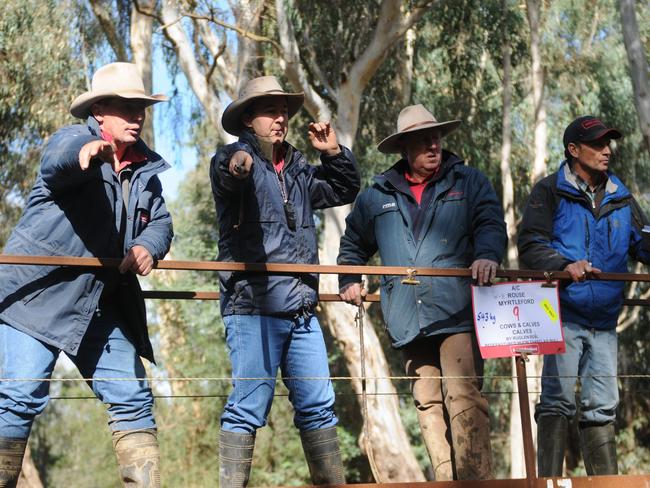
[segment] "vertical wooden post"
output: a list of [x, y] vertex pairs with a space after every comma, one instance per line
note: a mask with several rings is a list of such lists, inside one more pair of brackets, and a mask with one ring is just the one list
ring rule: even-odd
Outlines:
[[532, 428], [530, 418], [530, 409], [528, 399], [528, 391], [525, 362], [527, 361], [526, 354], [522, 352], [516, 358], [516, 364], [518, 393], [520, 409], [524, 449], [524, 455], [526, 471], [527, 486], [531, 488], [535, 487], [536, 473], [535, 452], [532, 437]]

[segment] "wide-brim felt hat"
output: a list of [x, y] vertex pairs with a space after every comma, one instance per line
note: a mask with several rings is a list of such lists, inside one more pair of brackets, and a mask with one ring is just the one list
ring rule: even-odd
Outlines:
[[104, 66], [97, 70], [92, 79], [90, 90], [77, 97], [70, 106], [70, 113], [77, 118], [87, 118], [90, 114], [91, 106], [102, 99], [115, 97], [133, 100], [142, 100], [147, 106], [163, 101], [167, 101], [168, 97], [162, 94], [147, 95], [144, 88], [144, 84], [135, 64], [120, 62], [116, 62]]
[[222, 125], [225, 131], [238, 137], [245, 127], [242, 121], [242, 116], [250, 105], [257, 99], [270, 96], [281, 96], [286, 97], [289, 119], [297, 113], [304, 101], [304, 92], [295, 93], [285, 92], [279, 83], [275, 76], [263, 76], [249, 80], [240, 93], [239, 97], [227, 106], [222, 116]]
[[397, 131], [384, 139], [378, 145], [378, 150], [386, 154], [401, 153], [402, 147], [399, 141], [403, 135], [418, 131], [436, 128], [440, 131], [441, 137], [444, 137], [459, 127], [461, 120], [455, 120], [440, 122], [421, 104], [406, 106], [399, 114], [397, 122]]

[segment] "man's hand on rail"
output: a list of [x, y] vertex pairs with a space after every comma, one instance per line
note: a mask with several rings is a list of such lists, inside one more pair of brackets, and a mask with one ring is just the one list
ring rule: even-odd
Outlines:
[[498, 266], [497, 262], [487, 259], [477, 259], [472, 264], [470, 268], [472, 272], [472, 278], [477, 281], [477, 285], [491, 284], [496, 277], [496, 273]]
[[363, 287], [362, 289], [361, 283], [350, 283], [339, 290], [339, 295], [343, 301], [350, 304], [358, 306], [362, 303], [362, 299], [366, 296], [367, 292]]
[[153, 258], [149, 252], [144, 246], [137, 245], [132, 247], [122, 261], [119, 267], [119, 272], [124, 273], [130, 271], [142, 276], [145, 276], [149, 274], [153, 268]]
[[583, 281], [588, 278], [590, 274], [597, 274], [601, 273], [601, 270], [593, 267], [591, 263], [586, 260], [581, 260], [570, 264], [565, 267], [564, 271], [570, 272], [569, 273], [574, 282], [579, 282]]

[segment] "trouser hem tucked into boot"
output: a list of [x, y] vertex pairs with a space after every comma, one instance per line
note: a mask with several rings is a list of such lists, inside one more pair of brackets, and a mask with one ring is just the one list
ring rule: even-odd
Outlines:
[[156, 429], [141, 429], [143, 430], [119, 431], [113, 432], [113, 447], [116, 455], [120, 477], [123, 486], [127, 488], [160, 488], [161, 484], [160, 471], [160, 457]]
[[15, 488], [21, 471], [23, 458], [27, 444], [27, 439], [7, 438], [0, 438], [0, 488]]
[[329, 427], [331, 428], [319, 429], [300, 433], [303, 448], [309, 469], [312, 483], [315, 485], [326, 485], [345, 484], [345, 476], [340, 452], [336, 427]]
[[253, 456], [255, 441], [255, 434], [249, 434], [233, 432], [221, 430], [219, 440], [219, 466], [220, 488], [242, 488], [247, 486], [249, 478]]

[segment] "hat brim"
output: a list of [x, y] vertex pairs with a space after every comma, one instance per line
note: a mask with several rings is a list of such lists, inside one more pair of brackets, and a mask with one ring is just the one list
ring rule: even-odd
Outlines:
[[594, 137], [588, 140], [584, 140], [581, 142], [590, 142], [595, 141], [609, 135], [610, 139], [618, 139], [622, 137], [622, 133], [617, 129], [613, 128], [607, 128], [599, 133]]
[[121, 98], [131, 100], [141, 100], [148, 106], [168, 100], [168, 97], [162, 94], [144, 95], [140, 92], [135, 92], [131, 93], [123, 91], [119, 93], [111, 91], [90, 91], [78, 96], [72, 103], [70, 107], [70, 113], [74, 116], [78, 118], [84, 119], [90, 116], [90, 110], [93, 104], [103, 99], [110, 98]]
[[387, 154], [401, 153], [402, 147], [399, 140], [403, 135], [420, 131], [433, 129], [434, 128], [438, 129], [443, 137], [454, 131], [460, 126], [461, 122], [460, 120], [451, 120], [453, 121], [439, 122], [432, 122], [423, 124], [413, 128], [392, 134], [380, 142], [376, 148], [381, 152]]
[[288, 117], [291, 118], [297, 113], [304, 103], [304, 93], [264, 92], [254, 92], [243, 98], [233, 101], [225, 110], [222, 116], [222, 125], [225, 131], [235, 136], [239, 136], [245, 127], [241, 119], [249, 106], [256, 100], [265, 97], [273, 96], [282, 97], [286, 97], [287, 103]]

